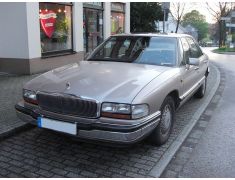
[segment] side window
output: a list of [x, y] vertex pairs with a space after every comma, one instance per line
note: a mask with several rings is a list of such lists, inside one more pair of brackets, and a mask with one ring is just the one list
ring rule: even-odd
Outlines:
[[121, 46], [118, 53], [118, 57], [121, 57], [125, 55], [127, 50], [129, 49], [131, 42], [131, 40], [130, 39], [126, 39]]
[[[186, 39], [185, 38], [181, 38], [182, 48], [183, 46], [183, 51], [185, 52], [189, 51], [189, 47], [190, 48], [188, 43]], [[185, 56], [180, 64], [182, 65], [186, 65], [187, 64], [186, 60], [187, 61]]]
[[202, 52], [200, 48], [199, 47], [192, 38], [187, 37], [187, 40], [190, 46], [190, 55], [189, 53], [190, 58], [199, 58], [202, 54]]
[[104, 46], [104, 48], [99, 51], [95, 56], [97, 58], [102, 57], [106, 57], [110, 56], [112, 51], [115, 44], [115, 40], [116, 40], [114, 37], [113, 39], [109, 39], [111, 40], [107, 42]]

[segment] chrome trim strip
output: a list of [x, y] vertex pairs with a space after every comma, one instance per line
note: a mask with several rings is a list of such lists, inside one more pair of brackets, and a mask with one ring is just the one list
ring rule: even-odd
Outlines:
[[193, 87], [192, 87], [185, 93], [181, 96], [180, 97], [181, 101], [182, 100], [185, 98], [192, 92], [200, 85], [201, 85], [201, 82], [205, 79], [205, 75], [203, 78], [199, 80], [196, 84], [195, 83]]
[[160, 120], [160, 118], [157, 118], [156, 120], [149, 124], [133, 132], [127, 132], [129, 133], [121, 132], [108, 131], [98, 130], [79, 130], [77, 135], [78, 137], [90, 139], [95, 140], [102, 140], [116, 142], [124, 142], [128, 143], [132, 142], [141, 138], [145, 135], [147, 134], [157, 126]]
[[[161, 111], [158, 111], [148, 116], [138, 119], [128, 120], [133, 124], [128, 124], [128, 126], [130, 126], [136, 125], [141, 123], [142, 124], [149, 123], [147, 122], [151, 121], [156, 118], [159, 118], [160, 114], [161, 116]], [[127, 126], [125, 123], [125, 125], [121, 124], [113, 123], [110, 125], [113, 125], [117, 125], [121, 127], [122, 126]], [[110, 123], [106, 123], [102, 122], [103, 125], [109, 125], [111, 124]], [[125, 120], [123, 119], [117, 119], [120, 120]], [[102, 117], [100, 118], [105, 118], [103, 117]]]
[[154, 113], [148, 116], [147, 116], [144, 118], [142, 119], [146, 119], [145, 118], [149, 120], [150, 119], [156, 118], [157, 117], [161, 115], [161, 111], [158, 111]]

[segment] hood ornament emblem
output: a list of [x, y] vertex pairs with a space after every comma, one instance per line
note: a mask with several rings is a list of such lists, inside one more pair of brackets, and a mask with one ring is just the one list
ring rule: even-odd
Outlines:
[[67, 82], [66, 85], [66, 89], [70, 89], [71, 85], [70, 82]]

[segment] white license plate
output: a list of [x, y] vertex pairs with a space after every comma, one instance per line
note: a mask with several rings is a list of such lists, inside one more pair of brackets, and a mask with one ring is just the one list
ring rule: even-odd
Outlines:
[[38, 117], [37, 121], [38, 127], [43, 128], [45, 128], [53, 130], [62, 132], [74, 135], [77, 135], [77, 125], [73, 123], [70, 123], [59, 121], [54, 120], [46, 118]]

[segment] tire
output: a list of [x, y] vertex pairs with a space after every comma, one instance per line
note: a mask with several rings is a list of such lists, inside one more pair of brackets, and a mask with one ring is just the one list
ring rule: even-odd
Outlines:
[[150, 138], [149, 140], [155, 145], [159, 146], [165, 143], [168, 139], [171, 132], [174, 120], [175, 110], [175, 104], [173, 99], [171, 96], [167, 96], [161, 106], [161, 118], [159, 123], [157, 127], [154, 129], [149, 138]]
[[203, 98], [205, 94], [207, 85], [207, 78], [206, 76], [202, 84], [195, 94], [193, 95], [197, 98]]

